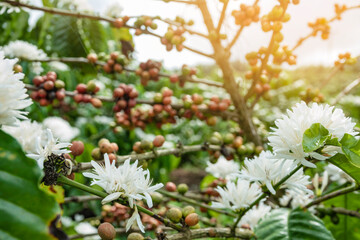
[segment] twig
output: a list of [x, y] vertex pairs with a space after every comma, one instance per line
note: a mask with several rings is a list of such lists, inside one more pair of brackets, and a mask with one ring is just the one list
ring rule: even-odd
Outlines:
[[341, 64], [334, 67], [330, 73], [324, 80], [320, 82], [320, 88], [324, 88], [336, 74], [337, 73], [338, 73], [345, 64], [346, 63], [341, 63]]
[[[313, 31], [312, 31], [307, 35], [305, 37], [301, 37], [297, 42], [295, 46], [290, 50], [293, 51], [299, 47], [304, 41], [312, 37], [313, 36], [317, 36], [313, 34], [315, 33], [315, 31], [313, 28]], [[344, 12], [348, 10], [359, 8], [360, 8], [360, 5], [356, 5], [356, 6], [347, 7]], [[336, 15], [327, 21], [329, 22], [327, 23], [330, 23], [338, 19], [338, 15]]]
[[238, 30], [236, 34], [232, 40], [226, 48], [228, 50], [230, 50], [236, 42], [239, 37], [241, 34], [244, 28], [243, 24]]
[[[80, 18], [85, 18], [93, 20], [104, 21], [111, 23], [115, 23], [115, 19], [113, 18], [106, 17], [87, 14], [77, 12], [73, 12], [60, 9], [44, 7], [40, 7], [16, 1], [8, 0], [1, 0], [4, 2], [17, 7], [23, 7], [35, 10], [37, 10], [53, 14], [61, 15], [66, 16], [70, 16]], [[213, 58], [212, 55], [204, 53], [198, 50], [192, 49], [191, 47], [185, 46], [184, 47], [185, 49], [206, 57]], [[145, 29], [144, 31], [142, 28], [142, 33], [148, 34], [160, 38], [162, 37]], [[136, 27], [127, 25], [122, 26], [125, 28], [136, 29]], [[180, 0], [175, 0], [178, 1]]]
[[[79, 57], [66, 57], [56, 58], [52, 57], [54, 58], [34, 59], [22, 59], [20, 60], [35, 62], [51, 62], [55, 61], [67, 63], [76, 63], [87, 64], [91, 64], [88, 60], [87, 58]], [[210, 86], [219, 87], [223, 87], [222, 83], [209, 80], [205, 79], [200, 79], [195, 76], [192, 76], [192, 77], [186, 80], [186, 81], [194, 83], [198, 83], [205, 84]], [[127, 67], [124, 67], [123, 70], [129, 72], [133, 72], [137, 71], [135, 69], [131, 69]], [[165, 77], [169, 78], [172, 74], [160, 73], [159, 76]], [[98, 61], [94, 64], [97, 65], [103, 66], [107, 63], [100, 61]]]
[[222, 25], [223, 22], [225, 18], [226, 11], [229, 1], [230, 0], [226, 0], [224, 3], [220, 17], [217, 27], [216, 31], [218, 32], [216, 33], [220, 33], [220, 32]]
[[339, 207], [333, 207], [329, 208], [317, 207], [316, 210], [320, 212], [327, 213], [325, 214], [331, 215], [333, 213], [339, 214], [346, 215], [353, 217], [360, 218], [360, 214], [359, 211], [351, 210]]
[[240, 228], [236, 228], [234, 232], [229, 228], [205, 228], [201, 229], [191, 230], [189, 236], [186, 235], [186, 233], [179, 233], [171, 235], [168, 235], [166, 239], [171, 240], [182, 240], [186, 239], [213, 238], [230, 238], [234, 237], [238, 239], [249, 239], [253, 237], [254, 233], [250, 230], [248, 230]]
[[98, 196], [86, 195], [82, 195], [84, 196], [75, 196], [67, 197], [64, 199], [64, 203], [75, 202], [86, 202], [94, 200], [101, 200], [102, 198]]
[[336, 105], [341, 99], [342, 98], [349, 93], [356, 87], [360, 84], [360, 78], [358, 78], [353, 81], [342, 90], [331, 103], [332, 105]]
[[[148, 152], [140, 154], [132, 154], [128, 155], [120, 156], [117, 157], [117, 164], [123, 163], [125, 160], [130, 159], [131, 161], [140, 160], [146, 160], [168, 155], [182, 155], [190, 152], [205, 151], [208, 149], [216, 151], [219, 151], [221, 148], [221, 146], [213, 145], [209, 145], [207, 149], [204, 149], [203, 145], [193, 145], [191, 146], [182, 146], [180, 149], [179, 147], [170, 149], [158, 149], [157, 152], [157, 156], [155, 156], [154, 152]], [[80, 162], [75, 166], [73, 168], [73, 172], [77, 172], [92, 168], [92, 167], [91, 163], [87, 162]], [[98, 161], [100, 163], [104, 161]]]
[[341, 189], [337, 191], [333, 192], [330, 193], [325, 195], [318, 198], [317, 198], [305, 206], [305, 208], [308, 208], [314, 205], [318, 204], [322, 202], [333, 198], [338, 196], [353, 192], [360, 189], [359, 185], [355, 184], [355, 185]]

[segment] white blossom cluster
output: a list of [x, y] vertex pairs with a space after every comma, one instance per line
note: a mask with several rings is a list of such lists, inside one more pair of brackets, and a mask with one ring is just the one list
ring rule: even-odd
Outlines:
[[25, 89], [25, 85], [22, 81], [24, 74], [22, 73], [14, 73], [13, 68], [18, 59], [5, 59], [4, 53], [0, 50], [0, 125], [9, 125], [13, 126], [19, 123], [19, 119], [27, 119], [25, 116], [27, 113], [21, 110], [31, 105], [32, 104], [32, 100], [28, 98], [27, 90]]
[[[0, 2], [0, 15], [4, 14], [5, 13], [9, 14], [14, 13], [19, 13], [21, 9], [18, 7], [16, 7], [8, 3]], [[24, 3], [28, 3], [28, 1], [26, 0], [19, 0], [19, 2]]]
[[106, 16], [114, 18], [118, 18], [122, 16], [122, 13], [124, 9], [123, 7], [118, 0], [114, 0], [116, 1], [112, 1], [106, 8], [104, 14]]
[[[219, 199], [212, 203], [213, 207], [230, 209], [234, 211], [238, 211], [248, 208], [251, 204], [257, 200], [262, 193], [262, 188], [266, 187], [270, 193], [274, 194], [281, 188], [286, 189], [284, 194], [280, 199], [281, 206], [303, 207], [312, 201], [315, 195], [319, 196], [326, 190], [329, 174], [331, 180], [343, 183], [351, 179], [349, 176], [333, 165], [328, 165], [322, 177], [317, 174], [314, 177], [312, 182], [315, 193], [307, 187], [311, 184], [310, 177], [305, 175], [302, 168], [298, 168], [298, 163], [308, 167], [317, 167], [307, 159], [312, 158], [319, 160], [324, 160], [338, 153], [342, 153], [340, 147], [325, 146], [320, 153], [316, 152], [312, 152], [308, 153], [303, 150], [303, 133], [315, 123], [320, 123], [328, 130], [332, 138], [338, 138], [339, 140], [346, 134], [356, 135], [354, 129], [355, 123], [345, 116], [342, 110], [326, 105], [321, 105], [314, 103], [309, 107], [302, 101], [275, 122], [276, 128], [273, 128], [273, 132], [269, 138], [270, 144], [273, 148], [274, 153], [267, 151], [263, 151], [260, 155], [250, 159], [245, 159], [244, 164], [240, 170], [238, 165], [233, 161], [227, 161], [221, 158], [214, 164], [208, 163], [207, 172], [218, 178], [223, 178], [228, 180], [225, 187], [217, 187], [216, 189], [220, 195]], [[272, 209], [263, 202], [260, 202], [257, 206], [253, 206], [242, 218], [239, 225], [246, 224], [253, 228], [262, 217]], [[288, 177], [291, 172], [293, 172], [292, 176]]]
[[150, 209], [153, 205], [153, 203], [150, 194], [164, 186], [162, 183], [151, 186], [152, 181], [150, 178], [150, 174], [149, 170], [143, 170], [142, 167], [138, 167], [138, 161], [130, 165], [130, 159], [126, 160], [123, 165], [116, 167], [114, 160], [111, 164], [107, 154], [104, 154], [104, 160], [105, 164], [101, 165], [94, 161], [91, 161], [91, 164], [94, 168], [93, 172], [87, 172], [83, 173], [84, 177], [93, 178], [92, 185], [97, 185], [104, 189], [109, 195], [102, 200], [103, 204], [116, 200], [119, 198], [126, 198], [130, 207], [134, 209], [134, 213], [129, 219], [126, 225], [126, 230], [127, 232], [136, 221], [139, 228], [143, 233], [145, 231], [135, 203], [138, 200], [146, 200], [147, 205]]
[[[5, 46], [1, 47], [0, 49], [4, 52], [6, 56], [13, 58], [17, 58], [31, 60], [38, 60], [45, 59], [47, 56], [45, 52], [34, 45], [24, 41], [20, 40], [16, 40], [16, 41], [11, 42]], [[35, 74], [39, 74], [43, 72], [43, 69], [40, 62], [34, 62], [30, 65], [32, 66], [32, 70]]]

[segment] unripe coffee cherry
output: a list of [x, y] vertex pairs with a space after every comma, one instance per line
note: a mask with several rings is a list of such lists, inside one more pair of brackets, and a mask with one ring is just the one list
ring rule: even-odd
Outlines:
[[132, 233], [128, 235], [127, 240], [142, 240], [145, 238], [139, 233]]
[[56, 80], [55, 83], [55, 87], [58, 89], [64, 88], [65, 87], [65, 83], [61, 80]]
[[153, 143], [149, 141], [145, 140], [142, 140], [141, 143], [140, 147], [142, 148], [140, 149], [147, 150], [152, 150], [153, 146]]
[[165, 138], [161, 135], [159, 135], [155, 137], [153, 141], [154, 148], [155, 147], [160, 147], [164, 144], [165, 140]]
[[71, 153], [73, 156], [77, 156], [81, 155], [84, 151], [84, 145], [82, 141], [74, 141], [73, 140], [72, 145], [70, 148]]
[[18, 64], [15, 64], [13, 68], [14, 72], [17, 73], [21, 73], [23, 70], [22, 66]]
[[173, 207], [175, 208], [171, 208], [167, 211], [166, 216], [168, 218], [173, 222], [175, 223], [179, 223], [181, 221], [182, 217], [182, 213], [180, 209]]
[[110, 144], [110, 141], [108, 139], [104, 138], [103, 138], [99, 140], [98, 143], [99, 146], [104, 143], [106, 143]]
[[177, 188], [177, 191], [181, 194], [185, 194], [188, 190], [188, 185], [184, 183], [180, 184], [179, 184]]
[[163, 195], [157, 192], [154, 192], [150, 194], [153, 202], [155, 203], [153, 204], [160, 204], [163, 200]]
[[193, 213], [195, 213], [195, 208], [191, 206], [187, 206], [183, 208], [182, 211], [183, 216], [186, 217], [190, 214]]
[[189, 214], [185, 219], [185, 222], [187, 225], [191, 227], [192, 226], [196, 226], [194, 225], [198, 224], [199, 220], [199, 218], [198, 214], [194, 213]]
[[99, 160], [103, 159], [103, 156], [99, 148], [94, 148], [91, 153], [92, 158], [95, 160]]
[[167, 191], [171, 192], [175, 192], [177, 188], [176, 189], [176, 185], [172, 182], [167, 182], [165, 188]]
[[106, 222], [101, 224], [100, 224], [98, 228], [98, 233], [102, 240], [112, 240], [116, 237], [116, 233], [115, 229], [112, 224]]

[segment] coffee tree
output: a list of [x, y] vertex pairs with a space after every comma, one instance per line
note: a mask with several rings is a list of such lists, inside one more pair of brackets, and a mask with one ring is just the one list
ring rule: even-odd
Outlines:
[[[349, 53], [340, 54], [329, 74], [318, 81], [318, 88], [287, 78], [283, 65], [295, 65], [298, 46], [319, 34], [323, 41], [331, 37], [331, 23], [340, 19], [346, 12], [360, 7], [335, 4], [334, 18], [319, 18], [308, 24], [311, 33], [299, 39], [295, 46], [285, 46], [282, 28], [291, 18], [287, 11], [289, 5], [297, 5], [300, 1], [278, 0], [269, 12], [262, 11], [259, 1], [243, 4], [236, 9], [228, 9], [229, 0], [218, 1], [222, 8], [219, 17], [212, 16], [206, 0], [167, 0], [163, 3], [187, 4], [197, 7], [207, 29], [205, 33], [194, 30], [194, 21], [177, 16], [172, 19], [145, 15], [131, 16], [119, 13], [122, 8], [114, 3], [104, 16], [96, 15], [85, 1], [43, 1], [41, 6], [24, 1], [1, 0], [0, 69], [0, 170], [0, 239], [72, 239], [98, 237], [102, 239], [196, 239], [200, 238], [263, 239], [356, 239], [360, 237], [359, 220], [360, 145], [357, 124], [359, 117], [358, 111], [347, 108], [348, 118], [337, 104], [360, 83], [359, 78], [330, 94], [319, 92], [340, 72], [356, 64], [356, 58]], [[213, 60], [216, 73], [205, 66], [196, 67], [185, 65], [170, 71], [164, 68], [161, 62], [151, 59], [140, 63], [135, 60], [133, 38], [151, 35], [168, 51], [190, 51]], [[231, 51], [245, 28], [256, 24], [271, 35], [269, 44], [254, 52], [244, 52], [246, 64], [235, 64], [230, 61]], [[212, 45], [212, 53], [206, 53], [191, 47], [191, 34], [206, 39]], [[238, 30], [228, 37], [223, 30], [224, 21], [233, 21]], [[29, 25], [29, 11], [43, 12], [34, 25]], [[167, 26], [165, 33], [158, 30], [158, 25]]]

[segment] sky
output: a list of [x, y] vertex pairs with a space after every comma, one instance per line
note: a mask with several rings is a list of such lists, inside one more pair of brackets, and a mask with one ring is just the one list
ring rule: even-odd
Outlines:
[[[331, 24], [331, 29], [330, 38], [325, 41], [319, 36], [311, 38], [298, 48], [295, 53], [298, 57], [298, 65], [307, 65], [314, 64], [331, 65], [336, 59], [338, 54], [348, 51], [355, 56], [360, 55], [360, 9], [355, 9], [344, 13], [341, 21], [336, 21]], [[178, 3], [164, 3], [162, 0], [88, 0], [88, 2], [96, 12], [103, 13], [109, 5], [115, 1], [118, 1], [124, 8], [123, 13], [130, 16], [147, 15], [173, 19], [177, 16], [181, 16], [186, 20], [194, 19], [195, 25], [191, 28], [199, 32], [206, 33], [206, 28], [203, 22], [200, 11], [195, 7], [191, 5]], [[323, 17], [330, 18], [334, 16], [334, 3], [349, 5], [347, 6], [359, 5], [359, 0], [300, 0], [300, 5], [290, 5], [288, 11], [291, 16], [291, 20], [283, 25], [283, 33], [285, 37], [283, 43], [291, 47], [294, 46], [299, 38], [308, 34], [311, 30], [307, 25], [308, 22], [313, 22], [319, 17]], [[168, 68], [178, 67], [184, 64], [193, 65], [201, 63], [209, 64], [213, 63], [213, 60], [184, 49], [181, 53], [174, 50], [167, 52], [164, 45], [161, 44], [159, 39], [146, 35], [142, 35], [134, 38], [136, 54], [136, 58], [140, 61], [145, 61], [150, 58], [161, 61]], [[245, 28], [242, 34], [232, 49], [232, 60], [244, 60], [244, 57], [247, 52], [258, 50], [261, 46], [267, 46], [272, 33], [265, 33], [261, 31], [260, 23], [254, 23], [249, 27]], [[231, 14], [231, 10], [238, 9], [241, 3], [252, 4], [252, 1], [241, 0], [230, 0], [222, 32], [227, 34], [230, 40], [239, 27], [234, 24], [234, 20]], [[188, 35], [185, 44], [190, 47], [206, 53], [212, 53], [212, 48], [208, 41], [200, 37]], [[207, 2], [215, 23], [218, 21], [222, 5], [218, 0], [208, 0]], [[270, 11], [277, 1], [273, 0], [260, 0], [259, 4], [261, 8], [260, 16]], [[156, 32], [162, 35], [166, 32], [167, 26], [160, 24]], [[85, 1], [87, 0], [73, 0], [76, 1]]]

